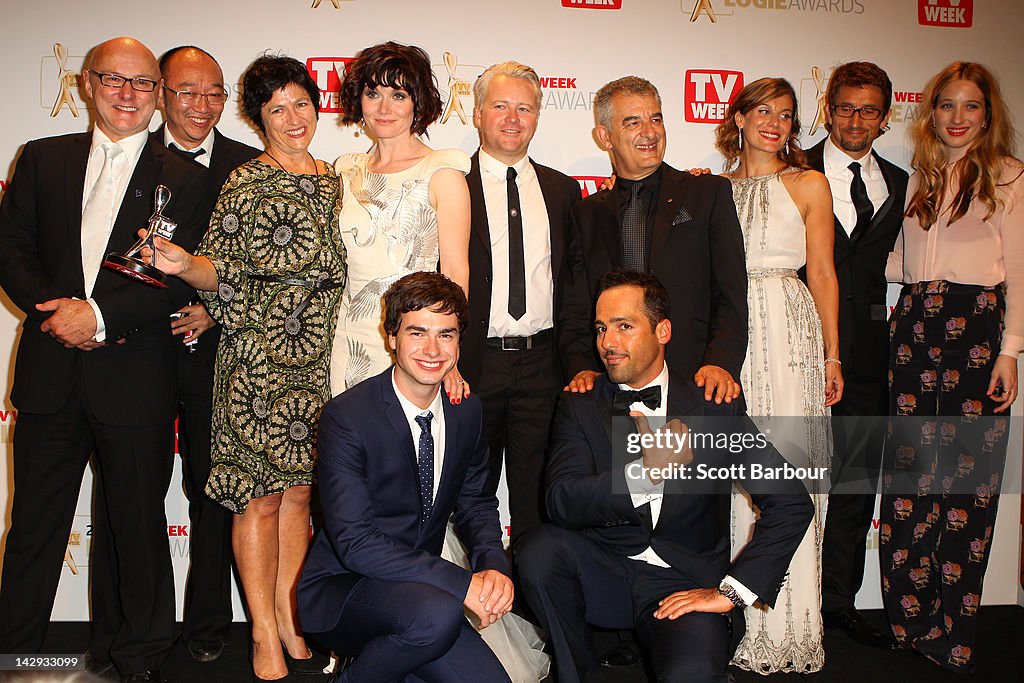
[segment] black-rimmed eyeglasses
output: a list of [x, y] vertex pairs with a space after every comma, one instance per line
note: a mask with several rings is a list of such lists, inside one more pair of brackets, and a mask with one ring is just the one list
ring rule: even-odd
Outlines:
[[856, 107], [846, 104], [842, 104], [831, 107], [833, 114], [842, 118], [850, 118], [859, 113], [862, 119], [867, 120], [876, 120], [882, 115], [882, 111], [874, 107]]
[[130, 78], [114, 73], [106, 73], [95, 71], [89, 68], [89, 72], [97, 76], [101, 84], [108, 87], [120, 89], [127, 83], [130, 83], [133, 90], [141, 92], [151, 92], [155, 90], [158, 81], [140, 77]]
[[182, 104], [186, 106], [191, 106], [197, 103], [200, 99], [205, 98], [209, 106], [220, 106], [224, 105], [229, 94], [225, 91], [209, 93], [199, 93], [185, 90], [179, 91], [163, 85], [164, 89], [174, 94], [175, 98]]

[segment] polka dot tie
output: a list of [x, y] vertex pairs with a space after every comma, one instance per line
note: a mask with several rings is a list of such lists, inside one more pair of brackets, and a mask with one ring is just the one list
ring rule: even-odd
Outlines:
[[414, 418], [421, 430], [418, 443], [418, 468], [421, 499], [421, 523], [425, 523], [429, 518], [432, 510], [433, 500], [434, 470], [434, 443], [431, 428], [432, 412], [428, 411]]

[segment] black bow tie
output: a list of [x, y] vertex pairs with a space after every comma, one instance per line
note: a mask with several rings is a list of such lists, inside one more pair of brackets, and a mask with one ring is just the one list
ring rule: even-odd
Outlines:
[[194, 161], [195, 161], [197, 157], [206, 153], [205, 149], [201, 147], [193, 151], [184, 150], [173, 143], [170, 143], [170, 148], [179, 154]]
[[638, 391], [634, 390], [617, 390], [613, 399], [613, 407], [617, 410], [628, 410], [633, 403], [642, 402], [648, 409], [653, 410], [657, 409], [661, 404], [661, 385], [646, 388]]

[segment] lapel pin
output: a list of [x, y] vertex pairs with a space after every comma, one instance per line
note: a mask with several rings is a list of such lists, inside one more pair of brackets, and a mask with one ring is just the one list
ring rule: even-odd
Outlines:
[[135, 198], [141, 198], [143, 197], [143, 193], [141, 189], [135, 189]]
[[670, 203], [673, 201], [673, 197], [672, 199], [671, 197], [667, 199], [667, 202]]

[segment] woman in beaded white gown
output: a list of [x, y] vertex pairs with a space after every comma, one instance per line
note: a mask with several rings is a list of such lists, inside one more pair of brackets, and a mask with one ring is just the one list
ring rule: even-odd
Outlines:
[[[749, 327], [747, 353], [740, 380], [749, 413], [793, 467], [828, 467], [832, 451], [828, 408], [842, 397], [842, 379], [838, 359], [838, 287], [833, 260], [833, 218], [830, 189], [823, 174], [805, 168], [803, 153], [794, 141], [800, 130], [794, 91], [785, 79], [761, 79], [743, 88], [717, 132], [716, 147], [727, 157], [727, 170], [739, 161], [737, 168], [729, 173], [744, 239], [748, 277]], [[815, 515], [792, 561], [773, 609], [758, 602], [745, 608], [746, 632], [735, 653], [733, 664], [760, 673], [819, 671], [824, 663], [820, 606], [821, 554], [828, 480], [803, 480], [815, 504]], [[737, 491], [732, 500], [732, 548], [734, 557], [750, 539], [757, 515], [748, 495]], [[797, 270], [807, 265], [808, 287], [797, 276]]]
[[[412, 272], [439, 270], [468, 291], [469, 270], [470, 202], [465, 176], [470, 171], [470, 158], [457, 149], [432, 150], [419, 138], [441, 114], [441, 102], [433, 81], [429, 58], [421, 49], [390, 42], [364, 49], [348, 68], [341, 92], [345, 123], [360, 123], [376, 144], [366, 153], [343, 154], [334, 165], [341, 182], [343, 200], [338, 229], [347, 250], [349, 268], [332, 349], [331, 389], [334, 396], [393, 365], [382, 323], [382, 296], [393, 282]], [[538, 628], [511, 612], [479, 633], [501, 662], [513, 683], [534, 683], [547, 674], [549, 663]], [[450, 521], [441, 557], [468, 568], [467, 555]], [[471, 390], [455, 368], [445, 379], [444, 389], [452, 402], [460, 402]]]

